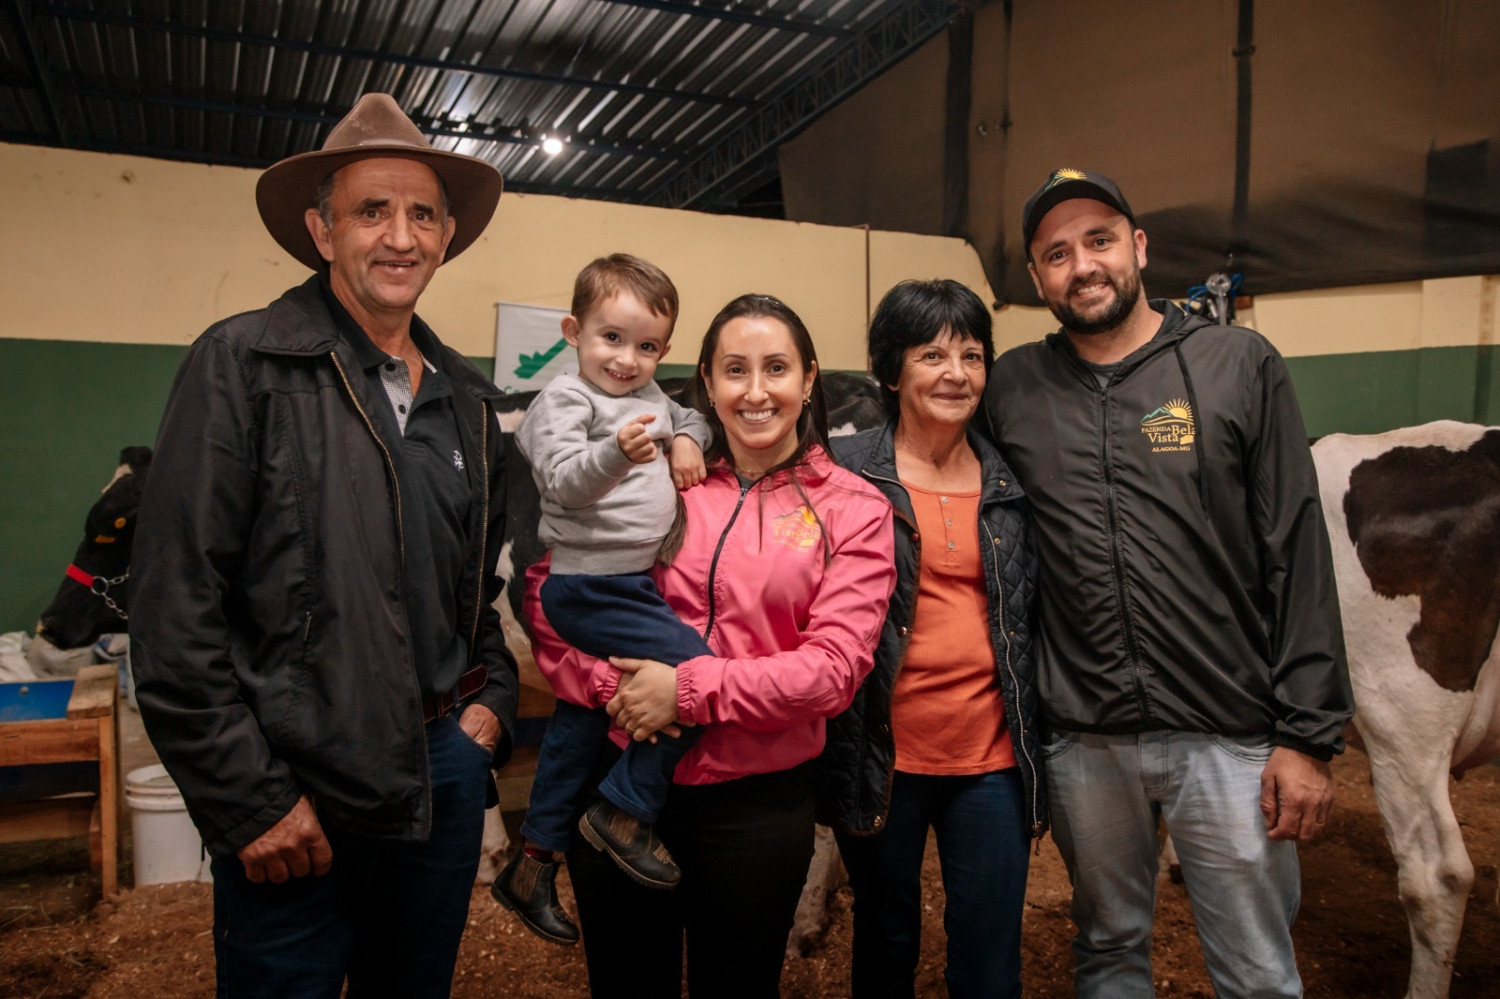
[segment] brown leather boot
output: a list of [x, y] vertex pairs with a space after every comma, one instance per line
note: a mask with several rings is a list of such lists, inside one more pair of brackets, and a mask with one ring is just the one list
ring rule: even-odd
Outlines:
[[681, 878], [681, 872], [656, 834], [653, 826], [637, 819], [604, 799], [592, 804], [579, 821], [579, 831], [591, 845], [609, 855], [624, 872], [638, 882], [650, 888], [667, 889], [675, 887]]
[[555, 881], [558, 865], [555, 860], [542, 861], [518, 849], [493, 883], [490, 893], [502, 907], [513, 912], [527, 928], [544, 940], [566, 946], [575, 944], [580, 938], [579, 930], [561, 906], [556, 892]]

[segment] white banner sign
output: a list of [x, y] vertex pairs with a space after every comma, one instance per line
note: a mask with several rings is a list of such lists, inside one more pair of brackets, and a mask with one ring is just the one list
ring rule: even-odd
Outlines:
[[567, 310], [497, 302], [497, 320], [494, 379], [496, 385], [507, 392], [526, 392], [542, 388], [561, 370], [576, 363], [575, 351], [566, 344], [561, 331], [561, 320], [568, 314]]

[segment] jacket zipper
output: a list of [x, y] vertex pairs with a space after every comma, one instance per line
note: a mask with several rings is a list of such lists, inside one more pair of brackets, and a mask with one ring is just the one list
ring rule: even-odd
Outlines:
[[490, 414], [486, 403], [480, 399], [481, 416], [480, 439], [480, 455], [482, 494], [483, 499], [479, 513], [481, 521], [481, 542], [479, 548], [479, 560], [476, 566], [476, 594], [469, 647], [471, 667], [478, 664], [478, 655], [476, 646], [478, 629], [483, 607], [484, 570], [487, 544], [489, 493], [487, 442]]
[[1015, 714], [1020, 731], [1019, 745], [1031, 775], [1031, 802], [1032, 836], [1036, 841], [1036, 851], [1039, 856], [1041, 829], [1037, 788], [1038, 772], [1028, 750], [1023, 712], [1021, 711], [1019, 681], [1014, 671], [1011, 655], [1010, 633], [1006, 616], [1005, 589], [999, 570], [998, 540], [980, 510], [980, 523], [990, 541], [990, 570], [998, 595], [997, 603], [1001, 636], [1004, 646], [1004, 665], [1015, 699]]
[[[404, 587], [405, 553], [401, 495], [395, 467], [389, 449], [377, 432], [365, 409], [354, 392], [336, 352], [330, 349], [329, 355], [350, 399], [384, 457], [391, 480], [395, 502], [395, 521], [398, 540], [398, 583]], [[424, 753], [424, 788], [429, 826], [432, 813], [432, 793], [430, 775], [430, 756], [424, 727], [421, 735]], [[413, 662], [412, 680], [416, 685], [417, 703], [420, 711], [422, 697]]]
[[[889, 804], [892, 791], [895, 765], [894, 738], [892, 733], [892, 745], [891, 764], [886, 770], [883, 800], [886, 804], [876, 819], [876, 828], [883, 826], [889, 815]], [[912, 533], [916, 568], [916, 578], [914, 584], [912, 606], [914, 612], [916, 601], [915, 595], [920, 584], [921, 564], [921, 548], [920, 531], [914, 522], [907, 521]], [[904, 660], [910, 642], [912, 621], [908, 620], [905, 624], [906, 634], [903, 638], [895, 669], [892, 675], [892, 697], [894, 698], [895, 686], [904, 667]], [[862, 469], [861, 474], [869, 480], [887, 483], [899, 488], [910, 497], [904, 485], [897, 480], [878, 475]], [[885, 726], [891, 727], [888, 719]]]
[[1115, 496], [1115, 477], [1113, 472], [1112, 449], [1110, 434], [1110, 399], [1107, 390], [1101, 393], [1100, 411], [1101, 459], [1106, 488], [1106, 511], [1109, 524], [1111, 571], [1130, 663], [1130, 669], [1132, 684], [1140, 710], [1147, 721], [1151, 719], [1150, 705], [1145, 691], [1138, 642], [1126, 596], [1124, 573], [1119, 547], [1120, 524]]
[[[997, 541], [984, 517], [982, 504], [978, 522], [991, 542], [990, 569], [998, 593], [997, 605], [1002, 639], [1004, 643], [1004, 665], [1016, 699], [1015, 712], [1020, 731], [1019, 745], [1031, 775], [1031, 829], [1039, 856], [1041, 828], [1039, 813], [1037, 768], [1026, 746], [1026, 732], [1019, 701], [1019, 685], [1010, 656], [1011, 646], [1005, 608], [1005, 589], [998, 571], [998, 556], [994, 551]], [[864, 477], [870, 480], [888, 483], [906, 489], [899, 481], [862, 470]], [[893, 691], [904, 661], [905, 643], [892, 682]], [[917, 536], [915, 543], [918, 569], [918, 583], [920, 575], [920, 532], [914, 532]], [[892, 774], [888, 773], [886, 795], [889, 800]], [[910, 638], [908, 622], [907, 645]]]
[[739, 496], [730, 518], [719, 538], [711, 561], [708, 579], [708, 609], [707, 622], [703, 637], [706, 642], [711, 634], [715, 622], [716, 612], [716, 600], [715, 583], [717, 566], [729, 533], [736, 521], [741, 508], [748, 493], [757, 483], [741, 484]]
[[402, 517], [402, 501], [395, 467], [389, 449], [377, 432], [355, 393], [335, 352], [330, 350], [330, 356], [349, 396], [372, 438], [381, 451], [391, 478], [395, 500], [395, 519], [398, 538], [398, 553], [400, 557], [400, 567], [404, 576], [404, 533]]

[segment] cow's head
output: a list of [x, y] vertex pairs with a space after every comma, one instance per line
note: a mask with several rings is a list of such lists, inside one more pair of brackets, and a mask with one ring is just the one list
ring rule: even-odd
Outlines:
[[145, 478], [151, 459], [151, 448], [134, 446], [121, 449], [119, 466], [86, 517], [82, 539], [51, 603], [43, 612], [36, 631], [58, 648], [75, 648], [91, 644], [102, 634], [128, 630], [127, 580], [136, 520]]

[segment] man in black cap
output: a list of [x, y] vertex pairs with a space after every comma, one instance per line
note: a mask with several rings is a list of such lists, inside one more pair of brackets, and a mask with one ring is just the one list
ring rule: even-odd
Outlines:
[[1031, 498], [1042, 558], [1039, 690], [1047, 731], [1044, 746], [1053, 832], [1074, 884], [1075, 986], [1079, 997], [1154, 996], [1150, 960], [1159, 824], [1163, 819], [1177, 848], [1211, 979], [1219, 996], [1301, 996], [1290, 932], [1301, 892], [1295, 845], [1319, 835], [1332, 807], [1329, 759], [1344, 748], [1341, 733], [1352, 712], [1331, 557], [1303, 424], [1284, 362], [1268, 341], [1247, 328], [1218, 326], [1141, 293], [1147, 241], [1119, 187], [1099, 173], [1056, 170], [1024, 206], [1023, 230], [1034, 287], [1063, 327], [1043, 341], [1012, 349], [995, 362], [985, 395], [986, 419]]
[[485, 801], [495, 790], [489, 771], [509, 755], [518, 679], [491, 605], [501, 586], [494, 569], [504, 524], [501, 457], [490, 382], [415, 316], [416, 302], [439, 266], [475, 242], [493, 214], [502, 187], [498, 171], [483, 161], [434, 149], [392, 98], [372, 93], [333, 129], [322, 149], [284, 159], [261, 175], [256, 195], [262, 218], [277, 243], [317, 273], [264, 308], [216, 323], [189, 348], [168, 401], [140, 511], [133, 569], [132, 637], [139, 703], [149, 732], [213, 858], [219, 996], [339, 996], [347, 975], [349, 995], [447, 996], [477, 865]]

